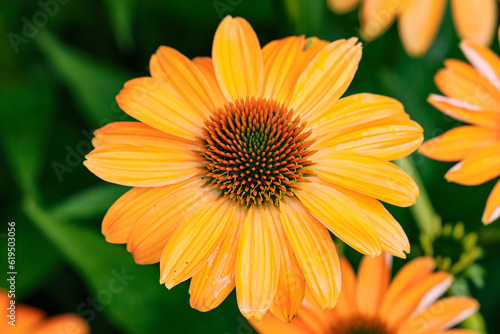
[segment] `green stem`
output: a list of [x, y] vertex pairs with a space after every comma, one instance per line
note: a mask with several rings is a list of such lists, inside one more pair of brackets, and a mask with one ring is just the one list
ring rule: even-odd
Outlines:
[[410, 156], [400, 159], [394, 162], [408, 173], [416, 183], [418, 185], [420, 192], [416, 203], [410, 208], [411, 212], [419, 227], [423, 235], [432, 239], [441, 229], [441, 219], [436, 213], [433, 207], [419, 173], [413, 162], [412, 158]]

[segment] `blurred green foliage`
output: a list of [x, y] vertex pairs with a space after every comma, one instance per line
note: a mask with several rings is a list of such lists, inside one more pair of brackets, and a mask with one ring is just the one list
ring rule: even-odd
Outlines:
[[[112, 121], [129, 119], [117, 106], [114, 98], [126, 80], [148, 74], [148, 59], [160, 45], [170, 45], [189, 57], [210, 55], [213, 35], [218, 24], [225, 15], [242, 16], [251, 22], [263, 45], [271, 40], [294, 34], [316, 35], [327, 40], [356, 36], [359, 28], [357, 12], [337, 17], [329, 12], [324, 0], [178, 0], [174, 1], [134, 0], [91, 0], [87, 1], [51, 0], [34, 1], [20, 0], [0, 3], [0, 64], [0, 125], [1, 151], [0, 178], [3, 222], [17, 221], [18, 296], [20, 301], [42, 308], [50, 314], [78, 312], [90, 322], [94, 333], [201, 333], [244, 333], [252, 331], [237, 309], [234, 293], [218, 308], [206, 314], [189, 308], [188, 284], [184, 283], [170, 291], [158, 284], [159, 272], [158, 265], [142, 266], [135, 264], [123, 245], [107, 244], [100, 232], [100, 223], [107, 209], [127, 188], [104, 183], [85, 169], [81, 162], [91, 149], [90, 138], [93, 130]], [[392, 96], [403, 102], [408, 113], [424, 127], [426, 140], [458, 125], [426, 103], [427, 94], [437, 92], [432, 77], [445, 58], [462, 58], [448, 9], [445, 21], [434, 45], [424, 59], [411, 59], [404, 53], [394, 27], [376, 41], [364, 45], [364, 55], [357, 75], [347, 94], [369, 92]], [[463, 222], [464, 230], [478, 235], [478, 243], [484, 254], [471, 269], [470, 277], [480, 279], [485, 272], [484, 282], [473, 284], [464, 283], [482, 305], [481, 313], [491, 334], [499, 328], [500, 282], [500, 222], [484, 228], [480, 219], [492, 182], [476, 187], [466, 187], [446, 182], [442, 176], [451, 164], [435, 162], [414, 153], [413, 158], [437, 212], [445, 222]], [[390, 207], [391, 211], [402, 224], [412, 243], [411, 258], [421, 255], [419, 230], [408, 209]], [[0, 230], [0, 262], [5, 264], [5, 230]], [[361, 256], [348, 247], [341, 247], [351, 262], [357, 263]], [[469, 320], [473, 328], [481, 328], [482, 318]], [[395, 263], [396, 271], [405, 261], [397, 259]], [[7, 282], [2, 278], [0, 286], [5, 287]], [[498, 44], [496, 40], [493, 49], [498, 52]]]

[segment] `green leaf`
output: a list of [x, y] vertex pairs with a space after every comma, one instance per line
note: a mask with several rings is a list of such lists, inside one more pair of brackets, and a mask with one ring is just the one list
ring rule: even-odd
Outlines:
[[119, 46], [122, 50], [129, 50], [134, 44], [132, 32], [133, 10], [134, 0], [103, 0], [107, 8], [111, 21], [113, 30]]
[[78, 104], [83, 115], [92, 126], [102, 126], [113, 121], [126, 120], [129, 118], [119, 108], [116, 103], [115, 98], [125, 82], [132, 77], [124, 71], [112, 66], [98, 62], [76, 51], [65, 45], [45, 30], [40, 32], [35, 40], [36, 44], [48, 59], [50, 64], [61, 80], [69, 89]]

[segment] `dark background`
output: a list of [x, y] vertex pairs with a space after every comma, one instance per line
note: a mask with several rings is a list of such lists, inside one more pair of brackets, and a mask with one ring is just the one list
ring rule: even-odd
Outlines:
[[[7, 1], [0, 1], [0, 190], [2, 223], [0, 240], [2, 276], [6, 270], [6, 222], [15, 220], [17, 229], [17, 296], [19, 301], [44, 309], [51, 315], [76, 311], [88, 320], [94, 333], [202, 333], [246, 333], [252, 330], [238, 311], [234, 292], [215, 310], [203, 314], [190, 308], [187, 281], [169, 291], [159, 284], [159, 265], [140, 266], [134, 263], [125, 246], [106, 243], [100, 232], [101, 220], [107, 209], [127, 188], [106, 183], [98, 179], [82, 165], [84, 157], [91, 149], [90, 138], [92, 131], [112, 121], [129, 119], [116, 105], [114, 98], [126, 80], [147, 75], [149, 58], [161, 44], [171, 46], [189, 57], [210, 56], [213, 35], [218, 24], [225, 15], [242, 16], [250, 22], [258, 34], [261, 44], [293, 34], [304, 34], [330, 40], [357, 36], [359, 24], [357, 11], [339, 17], [328, 11], [325, 1], [289, 0], [186, 0], [182, 1], [124, 0], [81, 0]], [[448, 8], [440, 33], [427, 56], [421, 59], [411, 59], [403, 52], [395, 26], [375, 42], [365, 43], [360, 69], [346, 94], [365, 92], [387, 95], [401, 100], [410, 116], [424, 127], [426, 140], [460, 124], [441, 114], [426, 102], [427, 95], [438, 92], [432, 78], [446, 58], [464, 58], [460, 51]], [[464, 222], [467, 232], [477, 232], [483, 255], [477, 262], [485, 273], [484, 284], [472, 284], [470, 279], [462, 278], [470, 292], [482, 305], [481, 312], [491, 333], [496, 333], [499, 326], [500, 294], [500, 221], [484, 228], [480, 220], [492, 182], [476, 187], [467, 187], [445, 182], [443, 175], [452, 164], [433, 161], [415, 153], [413, 157], [436, 211], [446, 223]], [[411, 259], [422, 254], [418, 229], [409, 209], [389, 208], [406, 231], [412, 244]], [[351, 262], [356, 266], [361, 256], [347, 247], [341, 247]], [[460, 256], [460, 246], [440, 249], [447, 256]], [[403, 260], [395, 259], [395, 270], [403, 264]], [[498, 41], [494, 40], [493, 49], [498, 53]], [[2, 278], [0, 286], [6, 288], [6, 281]]]

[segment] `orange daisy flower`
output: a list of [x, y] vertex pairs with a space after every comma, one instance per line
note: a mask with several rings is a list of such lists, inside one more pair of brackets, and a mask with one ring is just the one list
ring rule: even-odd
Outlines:
[[[399, 33], [406, 52], [411, 56], [420, 56], [425, 55], [432, 44], [439, 30], [445, 12], [447, 0], [328, 0], [329, 7], [335, 12], [340, 14], [352, 10], [361, 2], [360, 18], [361, 24], [361, 36], [366, 40], [373, 40], [383, 34], [392, 24], [398, 18]], [[490, 44], [493, 39], [497, 22], [498, 10], [496, 0], [451, 0], [452, 15], [458, 36], [462, 39], [468, 39], [485, 46]]]
[[328, 229], [361, 253], [377, 256], [384, 250], [403, 258], [410, 248], [403, 230], [377, 199], [399, 206], [413, 205], [419, 189], [408, 175], [388, 160], [402, 158], [414, 151], [422, 143], [422, 127], [410, 120], [400, 103], [390, 98], [368, 94], [360, 94], [340, 99], [353, 78], [361, 57], [361, 48], [356, 39], [342, 40], [330, 43], [313, 38], [291, 37], [271, 42], [261, 49], [256, 35], [248, 22], [240, 18], [225, 17], [216, 31], [213, 46], [213, 57], [189, 59], [171, 48], [161, 47], [151, 59], [151, 77], [135, 79], [127, 82], [116, 99], [123, 110], [141, 122], [113, 123], [95, 132], [94, 149], [88, 156], [85, 164], [93, 173], [107, 181], [134, 187], [115, 203], [104, 218], [103, 233], [110, 243], [125, 243], [137, 262], [144, 265], [160, 261], [162, 283], [170, 288], [192, 277], [190, 289], [192, 307], [202, 311], [217, 307], [235, 287], [240, 310], [247, 317], [261, 318], [269, 308], [284, 320], [292, 319], [302, 302], [306, 281], [321, 306], [332, 309], [338, 298], [340, 274], [338, 257]]
[[47, 318], [45, 312], [39, 309], [29, 306], [17, 304], [13, 307], [6, 291], [0, 289], [0, 315], [2, 320], [0, 323], [0, 333], [5, 334], [52, 334], [56, 333], [75, 334], [85, 334], [90, 333], [90, 329], [86, 321], [76, 314], [65, 314]]
[[332, 310], [324, 311], [308, 291], [296, 318], [289, 323], [282, 322], [268, 312], [260, 322], [251, 321], [252, 325], [262, 334], [278, 334], [282, 333], [293, 334], [353, 334], [357, 333], [376, 334], [478, 334], [475, 332], [462, 329], [448, 329], [456, 325], [477, 311], [479, 306], [476, 300], [468, 297], [450, 297], [436, 301], [448, 288], [452, 281], [452, 276], [444, 272], [433, 272], [435, 266], [432, 258], [420, 257], [405, 264], [390, 283], [391, 267], [391, 256], [372, 258], [366, 256], [362, 259], [357, 277], [348, 261], [344, 257], [341, 262], [342, 278], [342, 292], [337, 306]]
[[[428, 98], [430, 103], [445, 114], [470, 124], [450, 130], [438, 137], [428, 141], [421, 147], [420, 153], [437, 160], [446, 161], [461, 161], [445, 174], [446, 180], [465, 185], [477, 185], [493, 179], [500, 175], [500, 58], [490, 50], [470, 42], [465, 41], [459, 45], [472, 66], [462, 61], [449, 59], [445, 61], [446, 68], [439, 71], [435, 77], [436, 86], [447, 96], [432, 95]], [[488, 200], [482, 219], [483, 223], [488, 224], [500, 217], [500, 181], [494, 188]]]

